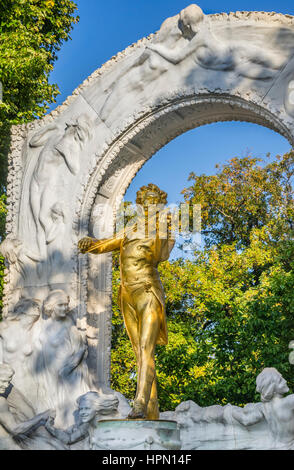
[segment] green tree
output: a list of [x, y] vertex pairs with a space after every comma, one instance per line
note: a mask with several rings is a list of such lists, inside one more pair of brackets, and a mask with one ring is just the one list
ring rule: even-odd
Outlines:
[[[255, 387], [256, 375], [266, 366], [276, 367], [287, 379], [292, 389], [294, 385], [292, 368], [288, 360], [290, 340], [294, 339], [294, 289], [293, 200], [292, 185], [294, 156], [292, 152], [266, 165], [254, 158], [234, 159], [220, 167], [216, 175], [210, 176], [191, 174], [192, 186], [184, 191], [187, 201], [202, 204], [202, 226], [204, 234], [204, 248], [195, 252], [192, 260], [179, 259], [175, 261], [162, 263], [160, 269], [166, 295], [166, 306], [169, 334], [169, 344], [165, 347], [158, 347], [156, 352], [160, 404], [161, 410], [172, 409], [183, 400], [192, 399], [201, 406], [230, 403], [239, 405], [256, 400]], [[112, 374], [113, 386], [131, 398], [135, 391], [134, 361], [131, 376], [128, 367], [128, 361], [133, 361], [131, 347], [126, 336], [117, 304], [114, 298], [114, 338], [120, 338], [114, 344]], [[114, 279], [117, 287], [119, 275], [116, 264], [114, 268]]]
[[190, 174], [189, 179], [193, 184], [188, 188], [183, 190], [185, 199], [195, 204], [201, 204], [201, 214], [202, 232], [207, 247], [214, 245], [236, 242], [239, 248], [250, 245], [251, 241], [251, 231], [265, 226], [275, 228], [275, 239], [280, 241], [280, 236], [286, 234], [287, 238], [294, 227], [293, 222], [293, 195], [291, 182], [293, 177], [293, 151], [281, 157], [277, 156], [275, 161], [266, 165], [261, 159], [247, 157], [242, 159], [234, 158], [230, 160], [228, 164], [223, 165], [218, 173], [211, 176]]
[[[63, 42], [69, 39], [73, 26], [79, 19], [76, 13], [77, 7], [74, 1], [68, 0], [0, 0], [0, 80], [3, 92], [2, 102], [0, 102], [0, 241], [5, 235], [7, 157], [10, 145], [10, 125], [28, 122], [41, 117], [46, 113], [50, 104], [54, 102], [59, 92], [57, 84], [49, 84], [49, 75], [57, 58], [57, 54]], [[2, 291], [3, 275], [3, 259], [0, 258], [0, 291]]]

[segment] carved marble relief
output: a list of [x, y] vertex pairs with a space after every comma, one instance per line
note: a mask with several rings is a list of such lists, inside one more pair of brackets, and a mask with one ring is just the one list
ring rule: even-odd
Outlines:
[[[294, 17], [274, 13], [244, 12], [205, 16], [199, 6], [191, 5], [163, 23], [158, 32], [129, 47], [92, 74], [63, 104], [44, 119], [13, 128], [11, 152], [9, 156], [7, 238], [1, 243], [0, 250], [7, 263], [4, 305], [4, 318], [0, 328], [0, 360], [14, 368], [13, 385], [27, 397], [33, 397], [34, 408], [25, 416], [16, 420], [11, 428], [53, 408], [56, 413], [55, 423], [57, 428], [66, 429], [72, 424], [77, 398], [91, 391], [100, 393], [100, 389], [109, 386], [111, 337], [111, 257], [106, 255], [100, 262], [78, 256], [76, 241], [91, 230], [100, 235], [110, 229], [110, 218], [102, 209], [106, 202], [114, 213], [128, 186], [139, 169], [153, 154], [172, 139], [192, 128], [217, 121], [236, 120], [255, 122], [275, 130], [287, 138], [292, 145], [294, 141], [293, 81], [294, 73]], [[44, 419], [40, 418], [39, 428], [49, 440], [54, 437], [44, 427]], [[0, 414], [0, 423], [10, 444], [18, 446], [2, 423]], [[59, 299], [52, 308], [47, 306], [54, 295]], [[2, 397], [3, 413], [6, 418], [6, 397]], [[55, 438], [57, 443], [67, 445]]]

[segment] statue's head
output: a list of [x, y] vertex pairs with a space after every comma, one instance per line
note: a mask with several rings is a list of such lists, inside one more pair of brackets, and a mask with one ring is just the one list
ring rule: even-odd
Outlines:
[[273, 397], [278, 395], [282, 396], [289, 391], [286, 380], [282, 376], [275, 368], [266, 368], [256, 377], [256, 391], [261, 394], [261, 401], [266, 402], [271, 401]]
[[16, 263], [21, 252], [22, 247], [22, 243], [20, 240], [7, 237], [0, 245], [0, 253], [8, 260], [10, 264]]
[[3, 394], [10, 384], [11, 381], [14, 374], [14, 370], [7, 364], [2, 363], [1, 365], [0, 363], [0, 394]]
[[40, 300], [36, 299], [28, 298], [21, 298], [17, 303], [14, 308], [12, 313], [9, 315], [9, 319], [12, 320], [20, 320], [24, 318], [28, 318], [31, 320], [36, 321], [40, 316], [41, 308], [41, 304]]
[[167, 202], [167, 193], [162, 190], [156, 185], [152, 183], [150, 183], [146, 186], [142, 186], [137, 193], [136, 202], [136, 204], [144, 206], [147, 206], [153, 204], [164, 204], [164, 206]]
[[191, 4], [180, 12], [179, 19], [179, 26], [182, 31], [184, 36], [191, 38], [197, 33], [199, 28], [199, 24], [204, 20], [204, 14], [202, 10], [199, 6], [195, 4]]
[[64, 319], [69, 311], [69, 296], [62, 290], [52, 290], [49, 294], [45, 300], [43, 306], [44, 312], [46, 316], [51, 317], [55, 319], [60, 320]]
[[78, 116], [75, 120], [67, 122], [66, 125], [65, 133], [68, 134], [73, 135], [76, 142], [82, 146], [86, 140], [90, 139], [92, 135], [91, 131], [92, 125], [90, 118], [85, 114], [80, 114], [82, 115]]
[[79, 415], [82, 422], [87, 423], [92, 421], [96, 416], [100, 415], [105, 416], [110, 415], [114, 415], [117, 411], [118, 406], [119, 402], [118, 398], [114, 395], [108, 395], [100, 394], [94, 391], [90, 391], [78, 398], [77, 402], [79, 409]]

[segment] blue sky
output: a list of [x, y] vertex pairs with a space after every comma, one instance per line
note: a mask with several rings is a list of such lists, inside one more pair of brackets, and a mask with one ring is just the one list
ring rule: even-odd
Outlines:
[[[80, 22], [75, 26], [71, 35], [73, 39], [63, 45], [58, 55], [58, 59], [50, 78], [51, 83], [57, 83], [61, 92], [55, 105], [51, 106], [50, 111], [63, 102], [82, 81], [119, 51], [143, 37], [158, 30], [165, 18], [176, 14], [192, 2], [181, 0], [77, 0]], [[187, 186], [187, 179], [190, 172], [211, 174], [215, 172], [215, 165], [236, 156], [252, 155], [261, 157], [270, 152], [273, 156], [287, 152], [290, 148], [289, 143], [282, 137], [273, 131], [254, 124], [233, 122], [235, 123], [216, 123], [192, 130], [171, 142], [148, 161], [134, 179], [125, 196], [129, 200], [134, 200], [136, 191], [142, 185], [153, 181], [169, 193], [169, 202], [176, 202], [182, 199], [180, 193], [183, 188]], [[289, 0], [279, 2], [270, 0], [266, 1], [233, 1], [223, 0], [222, 2], [210, 1], [198, 2], [205, 14], [242, 10], [273, 11], [294, 15], [294, 2]]]

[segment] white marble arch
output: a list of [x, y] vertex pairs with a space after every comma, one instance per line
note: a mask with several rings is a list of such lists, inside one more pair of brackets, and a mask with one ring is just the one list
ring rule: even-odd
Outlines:
[[[101, 217], [100, 207], [106, 202], [114, 208], [141, 167], [153, 154], [177, 136], [193, 128], [218, 121], [247, 121], [271, 128], [287, 138], [292, 146], [294, 141], [294, 101], [293, 97], [294, 61], [294, 17], [274, 13], [256, 12], [240, 12], [205, 16], [200, 8], [194, 5], [189, 7], [174, 17], [166, 20], [159, 31], [137, 42], [118, 54], [84, 81], [62, 105], [41, 120], [25, 125], [13, 127], [11, 150], [9, 160], [7, 232], [10, 238], [20, 240], [25, 251], [35, 252], [37, 277], [27, 272], [24, 279], [15, 281], [14, 267], [8, 262], [4, 312], [6, 316], [20, 296], [33, 296], [43, 300], [50, 288], [61, 288], [68, 292], [78, 313], [78, 328], [86, 330], [89, 346], [88, 365], [99, 387], [109, 383], [111, 337], [111, 255], [91, 256], [77, 255], [76, 241], [85, 234], [92, 234], [95, 226], [95, 236], [112, 228], [111, 216]], [[52, 202], [46, 224], [39, 226], [39, 234], [43, 232], [43, 241], [38, 240], [29, 199], [42, 194], [42, 181], [36, 193], [32, 193], [32, 177], [39, 161], [48, 157], [50, 151], [56, 160], [50, 171], [46, 170], [47, 185], [52, 183], [54, 191], [47, 194]], [[87, 133], [84, 128], [68, 145], [74, 145], [75, 166], [73, 171], [64, 153], [56, 153], [66, 129], [76, 129], [81, 115], [87, 123]], [[60, 276], [50, 279], [49, 256], [43, 243], [49, 245], [53, 239], [59, 251], [64, 246], [63, 260], [59, 257]], [[52, 140], [35, 146], [37, 132], [42, 133], [46, 126], [51, 126], [48, 134]], [[50, 259], [55, 255], [51, 244]]]

